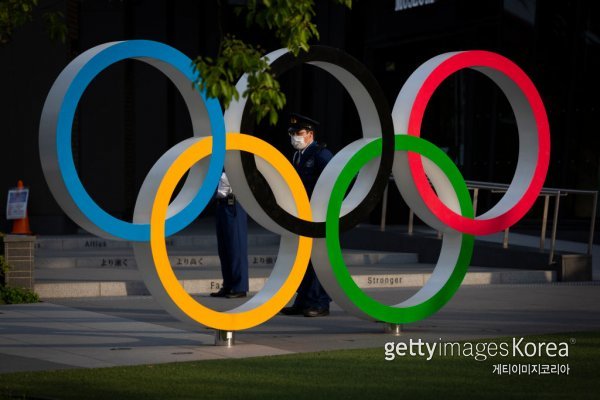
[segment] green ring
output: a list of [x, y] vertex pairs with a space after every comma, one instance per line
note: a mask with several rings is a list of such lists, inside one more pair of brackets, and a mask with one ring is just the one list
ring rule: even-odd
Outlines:
[[[381, 154], [382, 146], [381, 139], [376, 139], [366, 145], [353, 156], [342, 170], [333, 186], [326, 216], [326, 245], [333, 272], [341, 288], [352, 302], [361, 310], [376, 320], [384, 322], [399, 324], [415, 322], [430, 316], [444, 306], [456, 292], [460, 286], [470, 264], [474, 242], [474, 235], [462, 234], [461, 248], [457, 262], [448, 280], [438, 292], [426, 301], [416, 305], [405, 307], [388, 306], [377, 301], [366, 295], [356, 284], [352, 278], [343, 259], [339, 238], [339, 218], [342, 202], [349, 186], [353, 179], [364, 165]], [[443, 151], [431, 143], [421, 138], [408, 135], [395, 135], [395, 151], [411, 151], [422, 155], [434, 162], [446, 175], [457, 195], [462, 215], [473, 219], [474, 213], [470, 196], [465, 182], [458, 168]]]

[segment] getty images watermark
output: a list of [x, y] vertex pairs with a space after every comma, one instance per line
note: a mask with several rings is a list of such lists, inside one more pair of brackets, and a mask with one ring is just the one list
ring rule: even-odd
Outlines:
[[441, 338], [436, 342], [426, 342], [421, 339], [410, 338], [408, 342], [386, 342], [384, 348], [386, 361], [392, 361], [399, 357], [425, 357], [427, 361], [431, 361], [434, 357], [470, 357], [477, 361], [485, 361], [490, 359], [507, 357], [528, 359], [541, 357], [556, 358], [558, 363], [513, 363], [498, 363], [493, 365], [493, 374], [502, 375], [559, 375], [564, 374], [569, 375], [570, 367], [568, 363], [559, 363], [562, 359], [568, 358], [570, 344], [574, 344], [576, 340], [572, 339], [568, 342], [531, 342], [522, 337], [502, 342], [443, 342]]

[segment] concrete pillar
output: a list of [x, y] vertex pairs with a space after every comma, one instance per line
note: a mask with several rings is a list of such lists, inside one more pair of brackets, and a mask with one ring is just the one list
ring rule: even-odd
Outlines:
[[34, 290], [34, 250], [36, 237], [27, 235], [4, 235], [4, 252], [6, 263], [10, 265], [10, 268], [6, 274], [5, 281], [6, 285], [12, 287], [20, 287]]

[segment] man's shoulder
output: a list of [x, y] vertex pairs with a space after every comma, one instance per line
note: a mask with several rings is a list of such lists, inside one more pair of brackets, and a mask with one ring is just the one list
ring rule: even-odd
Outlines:
[[318, 148], [316, 151], [315, 157], [319, 158], [320, 160], [328, 162], [332, 157], [333, 159], [333, 153], [324, 145], [318, 145], [317, 144]]
[[333, 156], [332, 152], [323, 145], [316, 142], [313, 142], [305, 151], [302, 156], [304, 160], [314, 159], [318, 165], [322, 165], [329, 162]]

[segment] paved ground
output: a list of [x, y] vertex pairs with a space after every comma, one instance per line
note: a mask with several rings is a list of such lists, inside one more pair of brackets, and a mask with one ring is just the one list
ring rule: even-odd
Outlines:
[[[382, 324], [360, 320], [347, 314], [333, 303], [330, 317], [314, 318], [277, 316], [261, 326], [236, 334], [237, 344], [232, 348], [214, 347], [214, 331], [198, 326], [188, 326], [167, 315], [150, 296], [76, 299], [28, 305], [0, 306], [0, 372], [86, 367], [99, 367], [236, 357], [283, 354], [298, 352], [349, 348], [381, 347], [383, 357], [383, 343], [411, 338], [451, 340], [564, 332], [567, 340], [569, 331], [600, 330], [600, 284], [556, 284], [463, 286], [445, 308], [429, 319], [403, 327], [403, 335], [399, 338], [384, 333]], [[368, 291], [372, 296], [388, 304], [399, 302], [413, 293], [415, 289], [376, 289]], [[236, 306], [242, 301], [199, 297], [202, 303], [221, 310]]]

